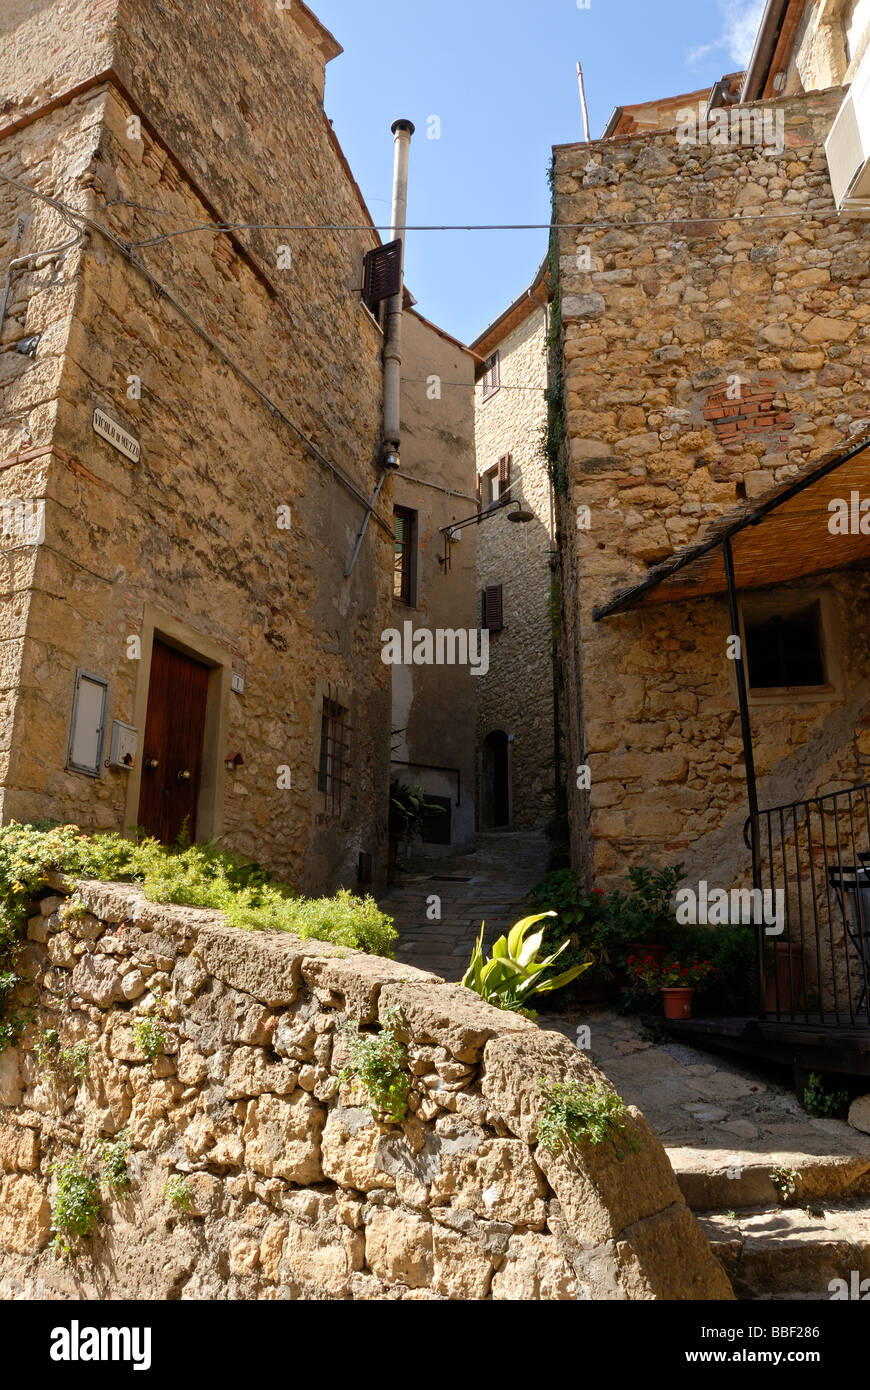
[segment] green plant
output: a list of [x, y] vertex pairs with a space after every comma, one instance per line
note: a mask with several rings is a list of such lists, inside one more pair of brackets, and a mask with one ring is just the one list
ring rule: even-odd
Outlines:
[[152, 1011], [136, 1022], [133, 1027], [133, 1036], [136, 1043], [145, 1054], [149, 1062], [153, 1062], [165, 1047], [167, 1039], [158, 1022], [158, 1015]]
[[118, 1134], [114, 1141], [104, 1141], [102, 1148], [103, 1168], [103, 1179], [107, 1187], [115, 1194], [128, 1190], [130, 1183], [130, 1177], [128, 1167], [128, 1159], [130, 1144], [128, 1131], [124, 1129]]
[[567, 940], [554, 952], [543, 960], [538, 959], [544, 936], [544, 929], [527, 936], [537, 923], [556, 914], [548, 912], [523, 918], [493, 944], [491, 958], [484, 957], [484, 923], [477, 939], [470, 963], [461, 983], [490, 1002], [506, 1009], [524, 1008], [534, 995], [560, 989], [589, 968], [589, 963], [578, 964], [556, 976], [545, 979], [544, 975], [571, 943]]
[[803, 1107], [813, 1116], [823, 1118], [841, 1118], [849, 1111], [849, 1096], [847, 1091], [828, 1092], [825, 1088], [820, 1075], [811, 1071], [803, 1096]]
[[57, 1029], [50, 1028], [41, 1031], [37, 1038], [35, 1049], [39, 1068], [51, 1073], [62, 1072], [70, 1072], [78, 1081], [83, 1079], [88, 1075], [90, 1046], [85, 1040], [80, 1040], [71, 1046], [61, 1047]]
[[772, 1168], [769, 1175], [771, 1181], [778, 1194], [780, 1202], [786, 1205], [790, 1203], [796, 1195], [798, 1185], [801, 1181], [799, 1173], [793, 1168], [781, 1166]]
[[63, 921], [80, 919], [88, 914], [89, 910], [86, 903], [79, 899], [71, 898], [62, 904], [58, 911], [58, 915]]
[[737, 1215], [735, 1209], [730, 1209], [727, 1213], [727, 1218], [731, 1221], [737, 1221]]
[[808, 1216], [814, 1219], [824, 1219], [826, 1215], [824, 1208], [817, 1204], [810, 1202], [805, 1205], [804, 1210]]
[[[17, 1043], [30, 1017], [20, 1002], [22, 932], [32, 900], [46, 893], [48, 873], [56, 872], [79, 878], [138, 882], [150, 901], [185, 904], [222, 910], [229, 925], [252, 930], [282, 930], [389, 957], [397, 935], [391, 918], [380, 911], [372, 897], [358, 898], [343, 890], [333, 897], [314, 900], [300, 898], [259, 864], [220, 849], [216, 842], [169, 850], [152, 838], [128, 839], [116, 834], [85, 835], [76, 825], [41, 825], [12, 822], [0, 827], [0, 1049]], [[72, 916], [81, 910], [74, 902]]]
[[[533, 911], [554, 912], [557, 918], [545, 926], [542, 950], [546, 951], [556, 946], [559, 937], [569, 932], [563, 963], [565, 967], [580, 965], [590, 967], [590, 980], [584, 980], [584, 988], [593, 980], [602, 984], [612, 976], [609, 947], [609, 927], [604, 894], [597, 890], [588, 891], [576, 873], [568, 867], [550, 872], [530, 892], [527, 902]], [[572, 1003], [577, 991], [568, 989], [563, 997], [565, 1004]]]
[[627, 871], [632, 890], [626, 894], [618, 890], [610, 894], [606, 902], [612, 933], [626, 944], [645, 942], [667, 942], [672, 939], [676, 923], [673, 900], [677, 888], [685, 876], [685, 867], [682, 862], [662, 869], [653, 869], [647, 866], [634, 866]]
[[176, 1209], [184, 1213], [189, 1213], [192, 1207], [193, 1193], [192, 1185], [189, 1180], [180, 1175], [173, 1175], [166, 1183], [162, 1189], [162, 1194], [167, 1202]]
[[545, 1100], [544, 1113], [537, 1126], [537, 1141], [543, 1147], [557, 1154], [567, 1145], [586, 1141], [593, 1144], [612, 1143], [618, 1159], [624, 1159], [623, 1143], [635, 1153], [640, 1149], [640, 1138], [636, 1130], [629, 1132], [626, 1120], [628, 1110], [618, 1093], [607, 1086], [594, 1083], [584, 1086], [575, 1080], [550, 1083], [541, 1078], [539, 1085]]
[[63, 1165], [53, 1165], [51, 1171], [57, 1171], [58, 1177], [56, 1193], [51, 1206], [51, 1213], [54, 1250], [56, 1255], [70, 1252], [69, 1237], [83, 1238], [90, 1234], [101, 1217], [98, 1183], [85, 1169], [82, 1156], [78, 1154]]
[[[548, 325], [547, 348], [549, 367], [549, 385], [547, 393], [547, 420], [540, 439], [539, 450], [545, 460], [556, 495], [561, 498], [568, 495], [568, 474], [564, 446], [566, 435], [564, 377], [562, 342], [563, 322], [559, 248], [558, 232], [552, 231], [548, 253], [549, 283], [552, 293]], [[551, 191], [552, 221], [556, 223], [555, 204], [555, 161], [547, 172]]]
[[372, 1108], [393, 1123], [399, 1123], [406, 1118], [411, 1079], [406, 1067], [407, 1051], [396, 1032], [398, 1017], [394, 1009], [384, 1013], [385, 1026], [376, 1034], [363, 1034], [349, 1021], [345, 1026], [345, 1036], [351, 1058], [340, 1074], [340, 1081], [354, 1080], [359, 1082], [368, 1095]]
[[425, 819], [428, 815], [444, 813], [444, 807], [427, 800], [424, 792], [419, 786], [407, 784], [398, 779], [392, 779], [390, 786], [389, 813], [389, 833], [392, 838], [410, 843], [421, 836], [423, 832]]

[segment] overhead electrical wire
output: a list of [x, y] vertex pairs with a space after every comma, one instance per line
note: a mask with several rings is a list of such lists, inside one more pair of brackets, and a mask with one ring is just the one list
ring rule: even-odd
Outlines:
[[[240, 379], [244, 381], [273, 414], [289, 427], [303, 447], [365, 508], [369, 508], [369, 500], [343, 472], [307, 436], [284, 411], [230, 355], [204, 327], [197, 322], [172, 294], [133, 253], [135, 248], [87, 215], [0, 172], [0, 179], [44, 202], [58, 212], [73, 230], [80, 232], [85, 228], [95, 231], [111, 244], [148, 282], [159, 297], [165, 300], [196, 333], [205, 342], [212, 348]], [[375, 512], [374, 521], [393, 539], [394, 528]]]
[[[498, 224], [427, 224], [407, 225], [406, 232], [546, 231], [611, 229], [682, 226], [694, 223], [725, 222], [741, 223], [747, 221], [807, 218], [807, 210], [798, 210], [745, 215], [722, 213], [677, 216], [665, 219], [619, 220], [594, 219], [576, 223]], [[219, 233], [243, 231], [305, 232], [391, 232], [391, 226], [370, 223], [359, 224], [199, 223], [132, 244], [133, 250], [147, 249], [178, 237], [204, 231]], [[133, 203], [125, 200], [125, 206], [138, 207]]]

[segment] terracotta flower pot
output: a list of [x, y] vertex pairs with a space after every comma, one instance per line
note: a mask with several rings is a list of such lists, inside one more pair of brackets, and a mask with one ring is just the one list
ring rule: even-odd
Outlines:
[[666, 1019], [672, 1020], [689, 1019], [692, 1015], [692, 999], [694, 992], [694, 987], [664, 987], [661, 991], [664, 1007], [664, 1015]]

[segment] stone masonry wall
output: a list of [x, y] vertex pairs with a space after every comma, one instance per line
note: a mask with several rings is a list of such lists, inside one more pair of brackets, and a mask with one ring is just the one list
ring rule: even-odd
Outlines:
[[[724, 599], [669, 605], [594, 623], [591, 613], [620, 587], [641, 581], [648, 565], [702, 536], [709, 522], [745, 499], [753, 502], [817, 457], [866, 430], [870, 417], [870, 292], [866, 281], [870, 236], [864, 221], [836, 218], [822, 146], [843, 93], [833, 91], [766, 104], [784, 117], [785, 149], [679, 144], [673, 131], [556, 149], [556, 221], [588, 225], [559, 235], [569, 490], [561, 511], [568, 583], [565, 604], [567, 638], [583, 671], [584, 726], [575, 733], [572, 754], [592, 767], [592, 794], [575, 798], [575, 854], [579, 862], [588, 829], [596, 872], [619, 875], [624, 861], [687, 859], [709, 875], [721, 854], [740, 855], [745, 796], [735, 689], [724, 643], [730, 627]], [[842, 684], [830, 698], [755, 702], [752, 713], [763, 804], [774, 805], [824, 789], [841, 775], [855, 781], [866, 741], [865, 576], [851, 571], [804, 584], [834, 593]], [[722, 395], [734, 373], [741, 378], [741, 400], [732, 403]], [[575, 518], [580, 506], [591, 508], [591, 529], [578, 529]], [[592, 270], [584, 271], [578, 249], [590, 247]], [[615, 227], [623, 218], [646, 226]], [[571, 701], [582, 700], [575, 680]]]
[[[245, 694], [229, 696], [225, 743], [207, 749], [219, 785], [213, 823], [199, 837], [223, 831], [230, 846], [261, 857], [299, 886], [314, 890], [354, 879], [360, 849], [384, 859], [389, 745], [389, 674], [380, 661], [380, 635], [389, 611], [391, 536], [372, 523], [352, 579], [342, 579], [364, 509], [220, 356], [106, 239], [93, 232], [64, 329], [66, 354], [55, 362], [57, 335], [45, 334], [13, 402], [19, 416], [25, 405], [40, 458], [40, 477], [22, 481], [14, 468], [3, 480], [4, 498], [28, 486], [46, 498], [46, 540], [32, 566], [27, 633], [6, 684], [19, 687], [8, 768], [5, 812], [20, 819], [59, 816], [99, 829], [136, 824], [136, 797], [128, 801], [128, 772], [107, 769], [96, 779], [64, 770], [75, 669], [82, 666], [111, 680], [110, 718], [132, 723], [148, 678], [147, 660], [131, 660], [128, 639], [142, 634], [146, 614], [164, 615], [216, 647], [246, 680]], [[206, 232], [139, 252], [139, 259], [219, 345], [349, 477], [363, 499], [370, 495], [379, 427], [380, 335], [357, 294], [362, 256], [375, 237], [365, 232], [297, 254], [283, 280], [274, 260], [265, 280], [235, 242]], [[25, 149], [25, 164], [53, 144], [62, 113], [78, 142], [54, 149], [53, 192], [77, 188], [93, 217], [124, 241], [146, 240], [172, 227], [212, 221], [210, 211], [167, 149], [143, 125], [141, 141], [127, 138], [131, 104], [106, 84], [6, 138]], [[321, 120], [291, 195], [302, 200], [307, 185], [318, 188], [315, 221], [360, 221], [359, 202], [324, 129], [317, 88], [298, 83], [299, 122]], [[315, 790], [321, 700], [328, 691], [349, 708], [351, 766], [340, 816]], [[142, 442], [142, 458], [135, 466], [95, 436], [90, 422], [97, 404]], [[224, 757], [238, 751], [244, 762], [225, 776]], [[289, 765], [293, 786], [278, 789], [277, 772]], [[131, 373], [141, 380], [141, 400], [127, 392]], [[278, 529], [280, 506], [290, 507], [290, 529]], [[50, 411], [38, 405], [49, 388], [54, 396]]]
[[[580, 1145], [556, 1158], [535, 1144], [541, 1079], [604, 1080], [568, 1040], [485, 1004], [465, 989], [396, 963], [280, 934], [253, 934], [228, 929], [218, 913], [150, 904], [131, 886], [78, 883], [72, 911], [60, 879], [29, 920], [25, 962], [35, 1018], [19, 1047], [0, 1054], [0, 1284], [43, 1280], [46, 1298], [247, 1299], [730, 1299], [732, 1290], [683, 1199], [659, 1141], [641, 1114], [629, 1112], [642, 1146], [619, 1161], [611, 1145]], [[130, 1135], [129, 1192], [102, 1198], [99, 1227], [59, 1261], [49, 1251], [54, 1164], [77, 1154], [97, 1173], [101, 1141], [124, 1130]], [[340, 1078], [348, 1053], [342, 1026], [350, 1018], [366, 1030], [387, 1019], [405, 1041], [413, 1081], [405, 1123], [380, 1123], [352, 1082]], [[39, 1029], [57, 1028], [63, 1047], [84, 1041], [88, 1049], [85, 1078], [37, 1063]], [[150, 1063], [133, 1035], [137, 1020], [155, 1017], [164, 1040]], [[189, 1212], [170, 1207], [162, 1190], [173, 1175], [189, 1183]]]
[[[81, 99], [48, 115], [37, 127], [15, 132], [0, 143], [0, 266], [8, 268], [9, 297], [0, 335], [0, 499], [28, 504], [27, 516], [36, 522], [35, 504], [44, 496], [51, 457], [49, 441], [53, 430], [65, 348], [70, 326], [81, 253], [76, 247], [13, 268], [11, 262], [70, 242], [75, 234], [58, 214], [26, 191], [27, 186], [80, 207], [85, 196], [80, 171], [89, 164], [97, 138], [87, 101]], [[0, 785], [7, 782], [17, 687], [20, 677], [37, 555], [30, 533], [12, 530], [14, 511], [4, 512], [0, 585]], [[0, 786], [0, 814], [4, 793]]]
[[506, 513], [484, 520], [478, 528], [478, 588], [499, 583], [503, 586], [504, 630], [490, 634], [490, 672], [479, 680], [478, 747], [494, 729], [515, 735], [511, 750], [512, 828], [519, 830], [541, 829], [552, 813], [553, 707], [552, 627], [550, 612], [552, 530], [549, 477], [539, 446], [546, 421], [546, 312], [537, 309], [499, 343], [501, 390], [484, 402], [480, 384], [476, 393], [476, 446], [478, 474], [486, 473], [505, 453], [512, 456], [512, 500], [534, 513], [534, 521], [521, 525], [509, 522]]

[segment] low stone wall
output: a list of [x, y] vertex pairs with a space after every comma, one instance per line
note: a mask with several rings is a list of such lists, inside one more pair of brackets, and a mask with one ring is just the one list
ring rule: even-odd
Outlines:
[[[463, 987], [393, 962], [282, 934], [228, 929], [215, 911], [154, 905], [130, 885], [76, 884], [77, 910], [68, 914], [62, 893], [43, 899], [29, 922], [25, 962], [35, 1020], [17, 1048], [0, 1053], [0, 1290], [44, 1285], [46, 1298], [247, 1299], [730, 1299], [733, 1292], [679, 1191], [661, 1144], [639, 1111], [629, 1112], [642, 1144], [620, 1160], [611, 1144], [579, 1146], [557, 1157], [536, 1146], [536, 1127], [543, 1105], [539, 1080], [604, 1079], [568, 1039], [483, 1003]], [[103, 1141], [124, 1129], [129, 1133], [131, 1186], [125, 1195], [102, 1194], [99, 1226], [60, 1260], [51, 1251], [51, 1204], [58, 1179], [53, 1167], [78, 1152], [96, 1175]], [[412, 1083], [406, 1122], [379, 1123], [355, 1083], [339, 1078], [348, 1057], [344, 1020], [373, 1029], [386, 1016], [406, 1043]], [[38, 1064], [37, 1042], [54, 1027], [62, 1047], [87, 1043], [87, 1076]], [[150, 1062], [133, 1035], [138, 1019], [158, 1016], [164, 1044]], [[177, 1174], [189, 1188], [189, 1211], [170, 1205], [163, 1188]]]

